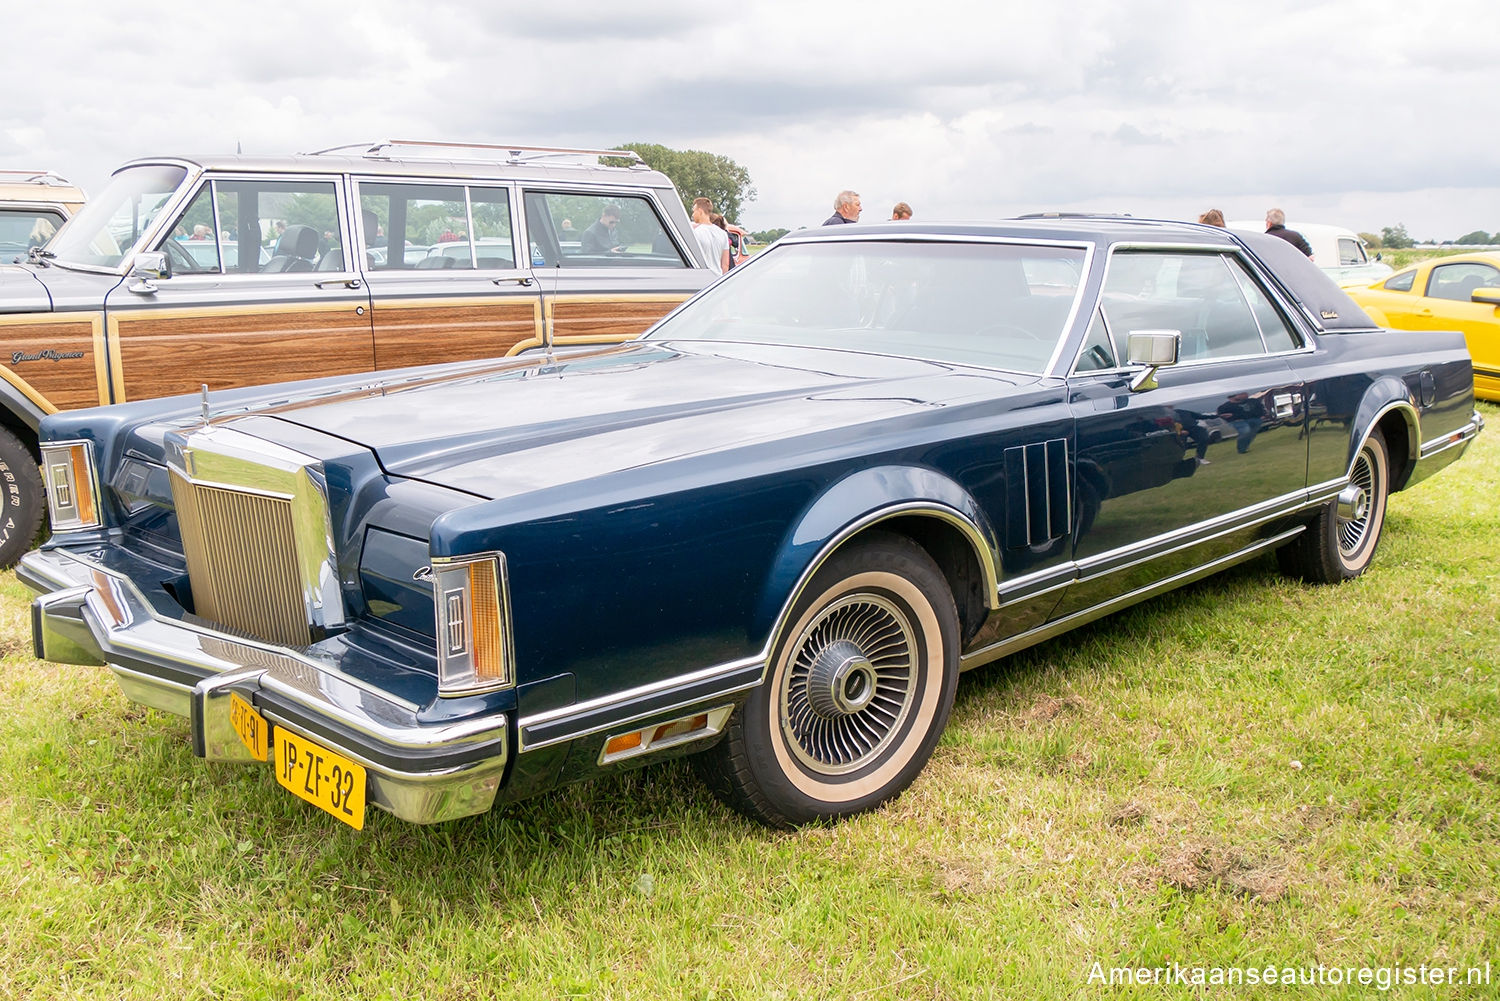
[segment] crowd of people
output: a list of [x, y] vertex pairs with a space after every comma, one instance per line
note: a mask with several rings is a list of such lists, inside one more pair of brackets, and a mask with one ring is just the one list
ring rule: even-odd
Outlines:
[[[694, 198], [691, 216], [694, 234], [707, 259], [716, 262], [721, 271], [729, 271], [734, 265], [734, 256], [731, 252], [727, 225], [723, 216], [714, 211], [711, 200], [705, 197]], [[1280, 208], [1270, 208], [1265, 215], [1266, 233], [1286, 241], [1310, 258], [1314, 257], [1311, 246], [1299, 232], [1287, 228], [1285, 212]], [[826, 226], [858, 223], [862, 214], [861, 198], [858, 192], [844, 189], [835, 197], [833, 213], [821, 225]], [[1227, 227], [1222, 210], [1211, 208], [1199, 215], [1198, 222], [1205, 225]], [[913, 209], [906, 201], [898, 201], [892, 208], [891, 221], [911, 220], [913, 216]]]

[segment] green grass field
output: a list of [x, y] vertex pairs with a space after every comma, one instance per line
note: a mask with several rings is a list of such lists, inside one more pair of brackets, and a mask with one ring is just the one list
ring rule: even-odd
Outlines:
[[[0, 593], [0, 998], [872, 998], [1088, 998], [1204, 995], [1191, 987], [1111, 988], [1089, 980], [1093, 966], [1453, 966], [1500, 965], [1500, 583], [1494, 551], [1500, 540], [1500, 408], [1484, 407], [1491, 428], [1456, 466], [1394, 499], [1374, 569], [1341, 588], [1283, 581], [1270, 557], [1135, 608], [963, 678], [950, 727], [923, 777], [888, 809], [835, 826], [773, 834], [719, 807], [681, 761], [557, 792], [492, 815], [420, 829], [374, 811], [361, 834], [282, 791], [266, 767], [207, 765], [190, 755], [187, 721], [127, 704], [104, 669], [56, 666], [31, 659], [26, 590], [6, 574]], [[1230, 987], [1221, 997], [1380, 997], [1376, 986]], [[1399, 987], [1390, 997], [1494, 998], [1500, 987]]]

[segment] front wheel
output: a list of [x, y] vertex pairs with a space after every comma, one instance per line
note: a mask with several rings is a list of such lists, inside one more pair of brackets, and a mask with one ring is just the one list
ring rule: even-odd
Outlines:
[[0, 428], [0, 569], [7, 569], [15, 565], [30, 547], [40, 530], [45, 512], [45, 498], [38, 462], [26, 446], [10, 431]]
[[1304, 532], [1291, 543], [1277, 551], [1283, 572], [1317, 583], [1338, 583], [1360, 575], [1371, 563], [1382, 532], [1390, 484], [1389, 451], [1379, 429], [1372, 431], [1361, 447], [1351, 469], [1348, 486], [1334, 500], [1329, 502]]
[[924, 550], [904, 537], [879, 533], [838, 552], [814, 575], [792, 613], [762, 683], [733, 718], [723, 741], [698, 758], [701, 774], [725, 803], [752, 818], [779, 828], [838, 818], [873, 809], [906, 789], [928, 761], [951, 711], [958, 676], [959, 628], [954, 600], [942, 572]]

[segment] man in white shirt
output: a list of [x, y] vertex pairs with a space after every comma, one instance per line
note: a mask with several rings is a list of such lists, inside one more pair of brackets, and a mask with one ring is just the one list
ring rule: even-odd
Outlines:
[[710, 217], [713, 210], [711, 200], [705, 197], [694, 198], [692, 213], [693, 232], [707, 260], [722, 272], [729, 270], [730, 264], [729, 242], [727, 232], [712, 223]]

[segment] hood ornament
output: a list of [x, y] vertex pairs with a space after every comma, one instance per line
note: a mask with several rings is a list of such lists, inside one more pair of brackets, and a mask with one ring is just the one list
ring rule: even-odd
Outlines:
[[208, 384], [201, 384], [201, 395], [202, 421], [206, 426], [209, 422], [211, 413], [210, 408]]

